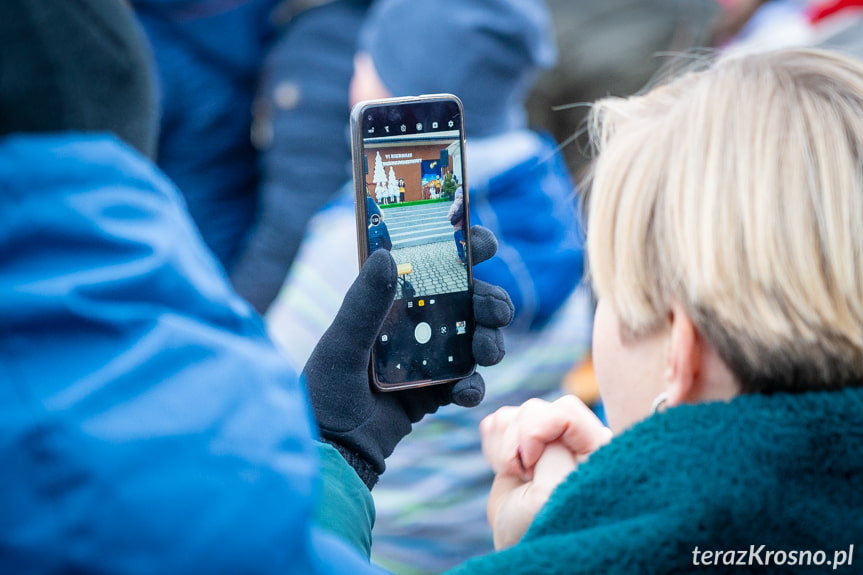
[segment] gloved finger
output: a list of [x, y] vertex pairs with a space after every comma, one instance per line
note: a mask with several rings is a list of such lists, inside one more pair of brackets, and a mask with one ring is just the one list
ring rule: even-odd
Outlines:
[[[321, 338], [305, 369], [316, 367], [342, 373], [351, 373], [367, 368], [371, 348], [394, 300], [397, 284], [396, 264], [389, 252], [385, 250], [377, 250], [371, 254], [345, 296], [342, 304], [333, 322]], [[312, 361], [324, 363], [319, 366]]]
[[474, 280], [474, 295], [473, 299], [474, 315], [477, 324], [492, 328], [505, 327], [512, 321], [515, 309], [508, 293], [503, 288], [478, 280]]
[[465, 407], [473, 407], [479, 404], [484, 397], [485, 389], [484, 379], [475, 372], [469, 376], [457, 381], [445, 384], [437, 384], [415, 389], [396, 392], [386, 395], [398, 397], [401, 407], [408, 416], [409, 420], [413, 423], [420, 421], [425, 415], [435, 413], [439, 407], [453, 403]]
[[479, 373], [475, 372], [473, 374], [452, 384], [451, 392], [451, 400], [454, 404], [465, 407], [475, 407], [482, 401], [485, 391], [485, 385], [484, 380]]
[[470, 228], [470, 238], [472, 263], [475, 265], [489, 259], [495, 255], [498, 247], [498, 240], [490, 229], [477, 225]]
[[406, 390], [385, 394], [388, 396], [397, 397], [400, 403], [401, 408], [408, 417], [411, 423], [415, 423], [419, 421], [426, 415], [436, 412], [438, 408], [451, 402], [451, 383], [445, 384], [436, 384], [419, 388]]
[[490, 366], [499, 363], [505, 355], [505, 346], [502, 332], [498, 329], [492, 329], [477, 325], [474, 335], [472, 349], [476, 361], [479, 365], [486, 366]]

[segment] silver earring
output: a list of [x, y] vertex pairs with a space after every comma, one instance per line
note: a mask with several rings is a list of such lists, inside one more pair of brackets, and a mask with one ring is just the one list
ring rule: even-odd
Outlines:
[[654, 400], [652, 404], [651, 411], [652, 414], [656, 414], [663, 406], [667, 402], [668, 398], [668, 392], [661, 392]]

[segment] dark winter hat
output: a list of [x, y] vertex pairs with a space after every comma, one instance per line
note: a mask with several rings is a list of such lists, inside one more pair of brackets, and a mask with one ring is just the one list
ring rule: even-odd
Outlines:
[[157, 132], [155, 98], [149, 50], [132, 11], [123, 0], [1, 0], [0, 5], [0, 135], [19, 132], [44, 132], [55, 131], [112, 132], [145, 154], [154, 155]]
[[542, 0], [379, 0], [373, 7], [361, 35], [360, 49], [370, 54], [381, 80], [394, 97], [444, 92], [454, 93], [464, 102], [466, 129], [469, 136], [487, 136], [526, 125], [523, 103], [539, 69], [554, 65], [556, 53], [552, 26], [547, 8]]

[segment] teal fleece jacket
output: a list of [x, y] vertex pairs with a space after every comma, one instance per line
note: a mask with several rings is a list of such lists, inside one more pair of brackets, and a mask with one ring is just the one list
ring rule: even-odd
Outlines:
[[596, 452], [557, 488], [520, 543], [508, 549], [471, 560], [450, 571], [447, 575], [588, 574], [662, 574], [699, 572], [783, 573], [863, 573], [863, 406], [863, 389], [847, 389], [839, 391], [739, 396], [732, 401], [675, 407], [644, 420]]
[[619, 574], [722, 573], [821, 573], [834, 570], [840, 573], [863, 573], [863, 396], [861, 388], [837, 391], [739, 396], [732, 401], [679, 406], [640, 422], [591, 456], [556, 489], [520, 543], [508, 549], [472, 560], [450, 571], [448, 575], [524, 574], [549, 575], [587, 573]]
[[821, 573], [834, 570], [840, 573], [863, 573], [863, 396], [861, 388], [837, 391], [739, 396], [732, 401], [679, 406], [649, 418], [620, 435], [590, 457], [557, 488], [520, 543], [508, 549], [472, 560], [450, 571], [446, 575], [526, 574], [547, 575], [589, 573], [617, 574], [722, 573]]
[[616, 437], [567, 478], [554, 492], [520, 543], [504, 551], [474, 559], [451, 571], [449, 575], [482, 574], [658, 574], [698, 572], [793, 573], [819, 573], [832, 570], [835, 562], [839, 573], [863, 572], [863, 545], [863, 389], [847, 389], [842, 391], [740, 396], [731, 401], [676, 407], [654, 416]]

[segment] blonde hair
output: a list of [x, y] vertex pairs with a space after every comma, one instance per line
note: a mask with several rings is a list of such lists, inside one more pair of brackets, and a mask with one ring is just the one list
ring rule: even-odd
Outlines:
[[636, 335], [656, 328], [664, 322], [673, 301], [683, 305], [738, 379], [744, 392], [811, 389], [863, 384], [863, 64], [839, 54], [815, 49], [793, 49], [721, 59], [705, 71], [693, 72], [639, 97], [600, 100], [592, 110], [591, 129], [598, 150], [587, 207], [589, 215], [588, 244], [591, 278], [597, 294], [611, 303], [626, 330]]

